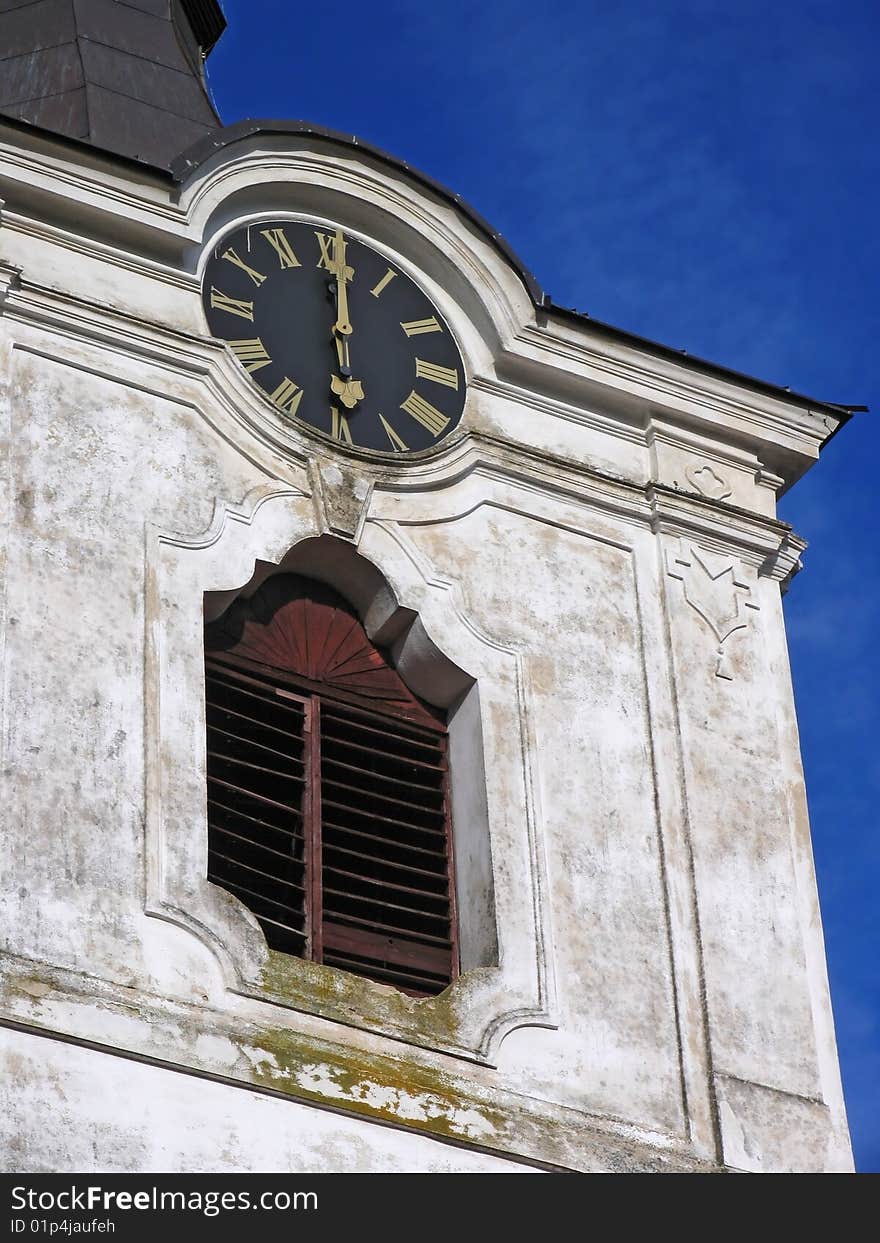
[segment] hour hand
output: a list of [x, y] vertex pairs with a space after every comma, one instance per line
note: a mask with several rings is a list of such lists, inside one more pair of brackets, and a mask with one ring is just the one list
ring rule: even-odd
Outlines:
[[337, 353], [339, 369], [343, 377], [349, 377], [351, 373], [348, 338], [340, 336], [334, 331], [333, 336]]
[[331, 379], [331, 392], [338, 397], [343, 405], [351, 411], [365, 396], [361, 380], [346, 379], [333, 375]]
[[348, 338], [340, 336], [334, 332], [334, 338], [336, 345], [339, 367], [339, 375], [330, 375], [331, 390], [348, 410], [353, 409], [358, 402], [365, 398], [362, 381], [352, 379], [352, 373], [350, 363]]

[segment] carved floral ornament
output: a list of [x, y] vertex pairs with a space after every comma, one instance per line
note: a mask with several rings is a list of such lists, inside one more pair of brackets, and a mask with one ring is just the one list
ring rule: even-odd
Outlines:
[[745, 580], [743, 569], [736, 558], [713, 553], [691, 544], [682, 538], [678, 549], [668, 554], [668, 570], [670, 577], [682, 581], [685, 600], [709, 628], [717, 642], [715, 676], [730, 681], [735, 677], [729, 656], [729, 640], [736, 634], [747, 629], [749, 622], [748, 609], [756, 610], [760, 607], [751, 599], [751, 586]]
[[718, 501], [727, 499], [733, 494], [728, 482], [709, 465], [704, 462], [697, 464], [691, 464], [686, 467], [685, 474], [688, 481], [697, 492], [710, 499]]

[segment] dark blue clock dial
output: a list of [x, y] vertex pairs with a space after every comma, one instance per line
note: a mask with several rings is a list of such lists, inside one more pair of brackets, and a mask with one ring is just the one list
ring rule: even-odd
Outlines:
[[465, 375], [461, 357], [447, 324], [419, 286], [376, 251], [332, 225], [272, 218], [244, 226], [222, 238], [209, 257], [203, 279], [203, 303], [211, 334], [225, 341], [254, 382], [284, 417], [331, 437], [338, 445], [404, 455], [429, 448], [450, 434], [460, 421], [465, 397]]

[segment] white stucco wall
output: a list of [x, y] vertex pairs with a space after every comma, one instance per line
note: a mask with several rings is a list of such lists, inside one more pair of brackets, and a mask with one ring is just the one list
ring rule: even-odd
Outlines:
[[[0, 379], [2, 386], [2, 818], [5, 839], [0, 990], [8, 1169], [509, 1169], [519, 1163], [567, 1169], [848, 1169], [852, 1164], [840, 1090], [779, 594], [802, 546], [773, 516], [775, 490], [808, 467], [829, 429], [826, 416], [537, 314], [513, 271], [453, 208], [365, 158], [290, 139], [223, 152], [175, 199], [166, 188], [8, 136], [0, 148], [6, 202], [0, 222]], [[491, 867], [494, 927], [498, 960], [466, 973], [442, 999], [422, 1002], [333, 970], [270, 955], [251, 916], [205, 880], [204, 729], [201, 634], [203, 593], [243, 589], [258, 566], [289, 566], [308, 540], [312, 567], [342, 590], [362, 557], [384, 585], [369, 606], [368, 629], [392, 632], [404, 609], [420, 620], [394, 647], [400, 669], [423, 694], [446, 693], [425, 652], [436, 648], [477, 684], [469, 725], [482, 762], [456, 761], [481, 872]], [[471, 383], [462, 432], [410, 466], [340, 455], [276, 414], [202, 323], [196, 270], [203, 235], [277, 203], [360, 231], [421, 280], [460, 339]]]

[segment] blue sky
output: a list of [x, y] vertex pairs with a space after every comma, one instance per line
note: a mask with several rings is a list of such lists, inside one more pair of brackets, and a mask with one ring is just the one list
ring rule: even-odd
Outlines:
[[838, 1038], [857, 1167], [880, 1171], [880, 938], [876, 912], [880, 881], [880, 756], [880, 699], [875, 638], [880, 632], [880, 583], [873, 497], [880, 450], [880, 383], [877, 372], [880, 275], [878, 96], [880, 10], [872, 0], [640, 0], [618, 5], [590, 1], [450, 0], [434, 5], [394, 0], [307, 6], [285, 0], [222, 0], [230, 28], [209, 60], [209, 80], [226, 124], [248, 116], [304, 119], [353, 133], [410, 162], [459, 193], [500, 231], [556, 301], [638, 333], [818, 398], [872, 406], [878, 413], [856, 415], [782, 504], [781, 515], [811, 542], [804, 565], [785, 602]]

